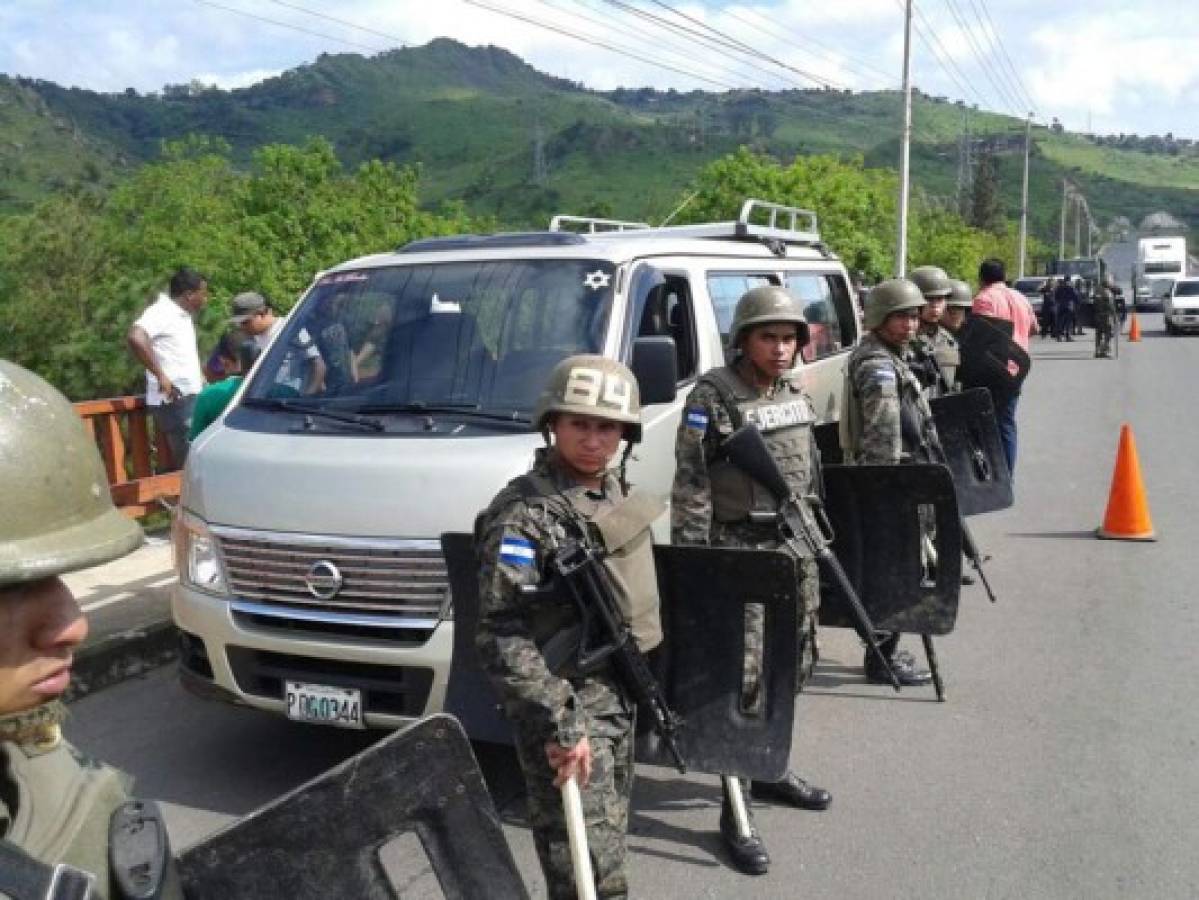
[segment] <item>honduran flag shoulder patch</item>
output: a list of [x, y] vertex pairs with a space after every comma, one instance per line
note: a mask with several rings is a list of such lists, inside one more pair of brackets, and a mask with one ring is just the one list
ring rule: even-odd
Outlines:
[[530, 540], [517, 536], [507, 535], [502, 538], [500, 549], [500, 561], [508, 565], [520, 567], [529, 567], [534, 565], [535, 559], [535, 546]]
[[703, 432], [707, 429], [709, 422], [709, 418], [706, 412], [701, 409], [693, 409], [686, 412], [686, 427], [691, 430]]

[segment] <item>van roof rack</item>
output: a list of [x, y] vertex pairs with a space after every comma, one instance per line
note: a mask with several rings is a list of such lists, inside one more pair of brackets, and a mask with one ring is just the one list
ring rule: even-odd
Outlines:
[[562, 233], [581, 233], [594, 234], [635, 231], [653, 230], [648, 223], [558, 214], [552, 217], [549, 227], [549, 232]]
[[810, 210], [749, 198], [743, 203], [737, 220], [676, 226], [653, 227], [640, 223], [629, 223], [570, 216], [554, 216], [550, 224], [551, 232], [560, 231], [563, 223], [595, 223], [616, 226], [602, 229], [591, 226], [589, 233], [597, 237], [618, 236], [629, 239], [664, 237], [676, 237], [767, 242], [817, 247], [823, 249], [816, 213]]
[[466, 234], [419, 239], [397, 248], [397, 253], [444, 252], [472, 249], [496, 248], [548, 247], [575, 245], [585, 243], [585, 239], [579, 234], [568, 232], [540, 231], [536, 232], [514, 232], [489, 235]]

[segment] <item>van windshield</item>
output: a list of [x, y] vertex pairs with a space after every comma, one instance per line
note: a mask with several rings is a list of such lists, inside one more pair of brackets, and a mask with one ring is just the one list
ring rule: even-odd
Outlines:
[[247, 400], [300, 400], [287, 405], [361, 412], [457, 410], [515, 418], [528, 417], [553, 366], [568, 355], [601, 351], [614, 291], [614, 266], [605, 260], [560, 260], [479, 261], [385, 267], [330, 273], [319, 280], [294, 311], [256, 373], [247, 394]]

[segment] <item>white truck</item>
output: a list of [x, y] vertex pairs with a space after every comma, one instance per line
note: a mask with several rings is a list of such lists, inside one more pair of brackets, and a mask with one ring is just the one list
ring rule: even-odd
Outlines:
[[1134, 299], [1138, 308], [1158, 308], [1175, 280], [1187, 276], [1187, 252], [1185, 236], [1154, 236], [1139, 238], [1136, 265], [1134, 271]]
[[[181, 678], [196, 692], [307, 721], [347, 727], [393, 727], [442, 709], [452, 662], [453, 604], [439, 538], [444, 531], [470, 531], [475, 515], [508, 480], [527, 469], [542, 438], [529, 427], [530, 413], [553, 365], [572, 353], [599, 353], [628, 362], [642, 383], [644, 436], [629, 472], [636, 485], [668, 497], [674, 470], [674, 442], [684, 397], [702, 372], [725, 361], [724, 343], [737, 299], [750, 287], [782, 285], [801, 301], [813, 333], [800, 374], [825, 421], [838, 419], [844, 365], [859, 336], [859, 317], [844, 265], [821, 243], [815, 213], [750, 199], [736, 221], [659, 228], [601, 220], [557, 216], [545, 232], [422, 239], [393, 252], [352, 260], [318, 275], [221, 418], [192, 444], [174, 531], [179, 579], [171, 608], [181, 634]], [[669, 537], [664, 518], [657, 538]]]

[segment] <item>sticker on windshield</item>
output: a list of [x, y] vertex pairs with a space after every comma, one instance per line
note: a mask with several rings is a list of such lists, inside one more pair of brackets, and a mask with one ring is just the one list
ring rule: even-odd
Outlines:
[[367, 273], [361, 272], [344, 272], [327, 275], [319, 280], [318, 285], [323, 285], [367, 281], [370, 277]]
[[611, 277], [611, 273], [606, 273], [601, 270], [587, 273], [582, 284], [587, 288], [593, 291], [597, 291], [601, 289], [606, 288], [610, 285]]
[[432, 296], [429, 310], [430, 314], [460, 314], [462, 310], [458, 302], [451, 300], [442, 301], [436, 292]]

